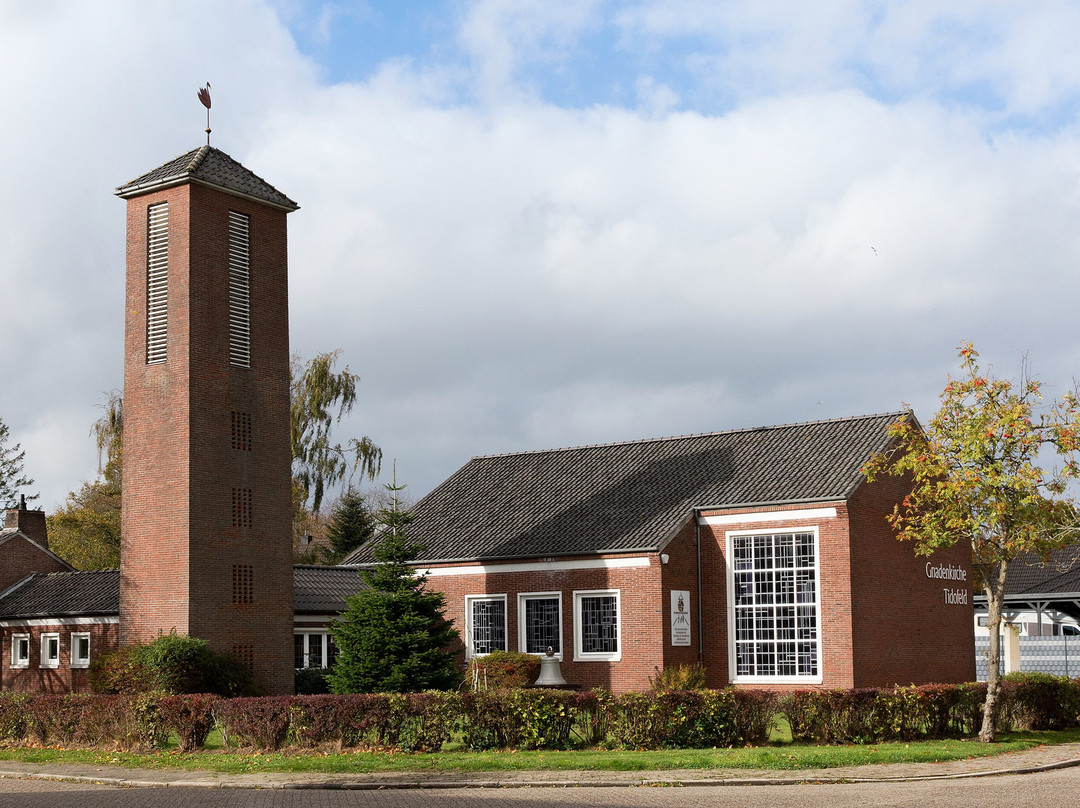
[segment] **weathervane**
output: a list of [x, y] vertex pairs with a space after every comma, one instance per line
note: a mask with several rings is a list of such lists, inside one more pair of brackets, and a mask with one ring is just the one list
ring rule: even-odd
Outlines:
[[200, 101], [207, 110], [207, 125], [205, 130], [207, 137], [207, 145], [210, 146], [210, 136], [211, 132], [210, 123], [210, 114], [211, 102], [210, 91], [211, 85], [207, 81], [205, 88], [200, 88], [197, 94]]

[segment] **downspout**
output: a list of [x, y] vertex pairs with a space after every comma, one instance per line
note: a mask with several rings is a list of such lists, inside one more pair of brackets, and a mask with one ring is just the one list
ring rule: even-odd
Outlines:
[[694, 514], [697, 563], [697, 622], [699, 643], [698, 658], [699, 663], [704, 664], [703, 629], [702, 584], [701, 549], [701, 534], [699, 516], [699, 512], [695, 509]]

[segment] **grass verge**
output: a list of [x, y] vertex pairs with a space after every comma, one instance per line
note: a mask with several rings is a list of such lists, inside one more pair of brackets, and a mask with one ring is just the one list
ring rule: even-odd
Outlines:
[[446, 752], [435, 754], [415, 754], [380, 752], [322, 753], [307, 752], [247, 753], [219, 748], [187, 754], [166, 751], [150, 754], [41, 747], [0, 747], [0, 760], [36, 763], [70, 763], [152, 769], [172, 768], [227, 773], [293, 772], [300, 773], [441, 772], [494, 772], [580, 770], [601, 771], [648, 771], [682, 769], [711, 770], [736, 769], [779, 770], [785, 771], [841, 767], [880, 763], [939, 762], [992, 755], [1050, 744], [1080, 742], [1080, 729], [1046, 732], [1018, 732], [1002, 734], [998, 743], [989, 745], [969, 740], [954, 740], [839, 746], [818, 746], [783, 744], [737, 749], [630, 751], [578, 750], [574, 751]]

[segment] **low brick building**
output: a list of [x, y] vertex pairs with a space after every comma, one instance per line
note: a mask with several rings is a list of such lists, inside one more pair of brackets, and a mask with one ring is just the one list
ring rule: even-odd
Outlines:
[[[120, 570], [76, 571], [32, 573], [0, 592], [0, 690], [42, 693], [88, 692], [90, 660], [119, 647], [120, 598]], [[345, 609], [345, 599], [361, 587], [357, 571], [350, 567], [294, 566], [292, 599], [295, 605], [294, 662], [296, 668], [329, 666], [335, 653], [328, 632], [329, 623]], [[7, 559], [0, 546], [0, 565]]]
[[[884, 517], [905, 494], [901, 480], [865, 481], [862, 463], [888, 445], [887, 427], [903, 413], [623, 443], [475, 458], [416, 504], [409, 534], [426, 548], [417, 562], [431, 588], [446, 594], [448, 615], [460, 630], [466, 658], [499, 649], [539, 653], [552, 646], [568, 682], [622, 691], [647, 688], [653, 672], [672, 665], [703, 662], [710, 686], [799, 687], [856, 687], [971, 680], [974, 676], [970, 558], [964, 546], [923, 558], [896, 540]], [[364, 547], [345, 560], [347, 564], [370, 564], [370, 548]]]

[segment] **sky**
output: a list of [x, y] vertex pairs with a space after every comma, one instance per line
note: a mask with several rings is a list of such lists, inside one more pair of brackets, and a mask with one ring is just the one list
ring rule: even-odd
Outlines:
[[0, 138], [0, 417], [26, 453], [25, 470], [48, 513], [98, 470], [91, 428], [109, 391], [122, 388], [125, 213], [114, 188], [206, 141], [197, 88], [212, 84], [212, 142], [301, 205], [290, 217], [290, 345], [304, 358], [333, 349], [361, 380], [357, 405], [335, 435], [373, 438], [414, 499], [425, 494], [473, 456], [845, 417], [912, 407], [923, 421], [932, 417], [961, 342], [971, 341], [999, 376], [1016, 376], [1025, 359], [1052, 399], [1080, 376], [1080, 47], [1080, 3], [1059, 1], [616, 0], [189, 0], [185, 2], [0, 0], [0, 70], [7, 76]]

